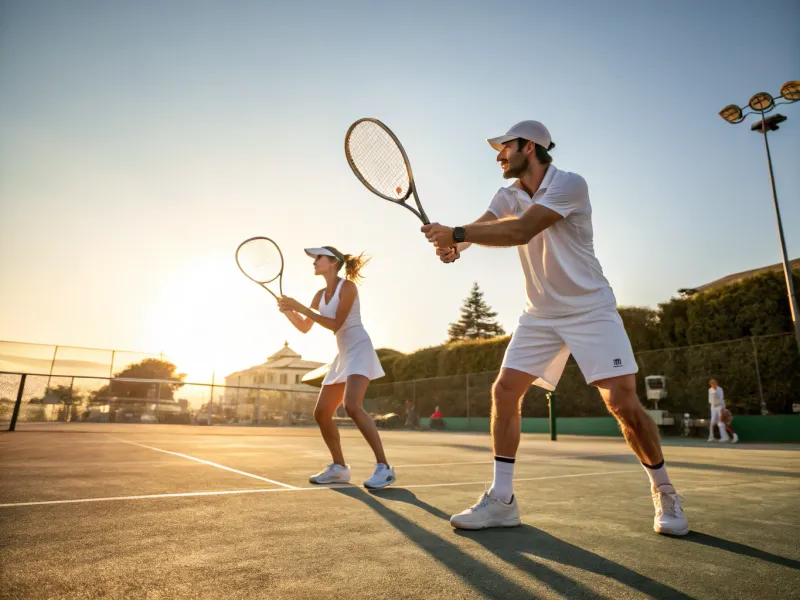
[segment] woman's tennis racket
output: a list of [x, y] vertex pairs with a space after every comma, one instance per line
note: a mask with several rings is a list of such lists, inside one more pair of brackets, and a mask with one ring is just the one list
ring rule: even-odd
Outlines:
[[[363, 118], [352, 124], [346, 133], [345, 142], [345, 152], [348, 163], [356, 176], [371, 192], [384, 199], [404, 207], [412, 212], [426, 225], [430, 222], [419, 200], [409, 160], [399, 140], [389, 128], [377, 119]], [[417, 210], [405, 202], [413, 193]]]
[[277, 280], [279, 293], [283, 297], [282, 286], [282, 278], [284, 262], [281, 250], [275, 242], [269, 238], [263, 237], [253, 237], [241, 243], [236, 251], [236, 263], [245, 276], [262, 286], [278, 300], [280, 298], [266, 285]]

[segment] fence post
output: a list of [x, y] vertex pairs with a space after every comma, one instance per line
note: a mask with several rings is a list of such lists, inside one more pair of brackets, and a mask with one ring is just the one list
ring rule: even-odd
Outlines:
[[765, 415], [768, 413], [764, 399], [758, 359], [757, 347], [755, 341], [755, 337], [751, 335], [751, 342], [753, 350], [754, 359], [758, 388], [760, 402], [761, 414]]
[[212, 409], [214, 393], [215, 381], [215, 371], [212, 371], [212, 381], [210, 391], [210, 396], [208, 404], [208, 411], [207, 409], [208, 417], [208, 425], [211, 426], [212, 424]]
[[14, 431], [15, 429], [22, 400], [27, 376], [26, 374], [22, 374], [18, 389], [17, 398], [14, 407], [8, 431]]
[[294, 424], [294, 419], [295, 397], [295, 390], [291, 389], [290, 400], [290, 425]]
[[73, 375], [70, 381], [69, 397], [69, 401], [68, 406], [65, 402], [65, 408], [67, 413], [64, 419], [65, 422], [71, 422], [75, 406], [73, 394], [74, 382], [75, 379]]
[[260, 387], [257, 392], [256, 402], [254, 412], [253, 424], [259, 424], [260, 418], [261, 391]]
[[57, 344], [54, 348], [53, 356], [50, 363], [50, 367], [48, 377], [45, 394], [46, 398], [49, 395], [50, 385], [53, 372], [54, 368], [55, 361], [57, 354], [59, 346]]
[[550, 437], [551, 441], [557, 441], [557, 434], [556, 411], [556, 392], [548, 392], [546, 395], [548, 401], [549, 417], [550, 433]]
[[159, 421], [160, 404], [161, 386], [161, 382], [159, 381], [157, 385], [156, 411], [156, 415], [155, 415], [157, 420], [156, 423], [160, 422]]

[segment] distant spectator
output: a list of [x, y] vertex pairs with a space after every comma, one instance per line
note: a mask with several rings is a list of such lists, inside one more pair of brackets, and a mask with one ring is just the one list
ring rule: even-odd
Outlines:
[[724, 395], [723, 389], [718, 384], [716, 380], [712, 379], [709, 383], [708, 398], [711, 414], [708, 443], [716, 441], [714, 431], [714, 425], [718, 427], [720, 435], [720, 441], [723, 442], [729, 441], [729, 437], [721, 417], [725, 408]]
[[443, 414], [438, 405], [430, 418], [430, 429], [436, 429], [440, 430], [444, 428]]
[[406, 421], [405, 426], [414, 429], [419, 427], [419, 417], [416, 410], [415, 404], [411, 402], [406, 402]]

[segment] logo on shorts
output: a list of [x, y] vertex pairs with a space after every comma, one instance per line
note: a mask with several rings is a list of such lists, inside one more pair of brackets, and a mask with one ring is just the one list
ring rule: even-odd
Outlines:
[[615, 368], [623, 366], [622, 365], [622, 361], [620, 358], [616, 358], [613, 360], [613, 364]]

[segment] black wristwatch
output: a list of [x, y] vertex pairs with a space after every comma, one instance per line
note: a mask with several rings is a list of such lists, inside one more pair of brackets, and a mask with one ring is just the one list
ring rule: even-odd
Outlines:
[[465, 228], [460, 226], [453, 229], [453, 238], [456, 243], [461, 243], [465, 242]]

